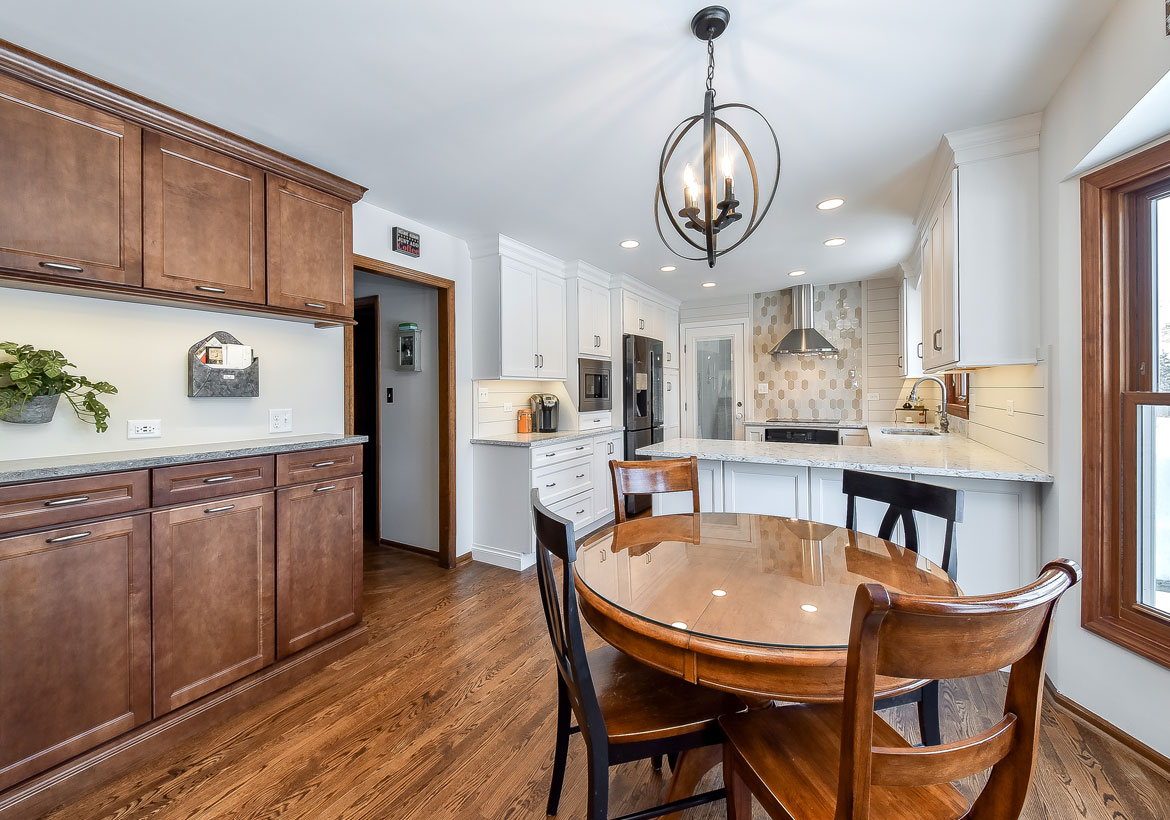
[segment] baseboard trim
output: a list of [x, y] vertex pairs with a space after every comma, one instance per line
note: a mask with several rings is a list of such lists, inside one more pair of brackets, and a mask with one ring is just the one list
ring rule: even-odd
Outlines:
[[1053, 703], [1064, 711], [1120, 743], [1153, 767], [1170, 782], [1170, 758], [1140, 741], [1077, 702], [1059, 692], [1049, 677], [1045, 678], [1045, 690]]
[[379, 544], [382, 546], [405, 551], [430, 558], [438, 564], [440, 556], [438, 551], [384, 538], [379, 538]]
[[365, 644], [368, 639], [368, 628], [362, 623], [204, 698], [134, 730], [14, 787], [0, 796], [0, 820], [33, 820], [130, 770], [187, 739], [283, 691]]
[[474, 543], [471, 554], [473, 560], [516, 571], [522, 571], [535, 565], [535, 553], [520, 554]]

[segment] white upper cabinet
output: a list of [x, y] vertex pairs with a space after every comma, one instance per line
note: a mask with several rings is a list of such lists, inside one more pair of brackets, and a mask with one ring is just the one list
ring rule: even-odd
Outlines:
[[666, 325], [663, 332], [664, 354], [664, 368], [680, 368], [679, 357], [679, 310], [671, 309], [666, 312]]
[[562, 262], [501, 235], [498, 240], [473, 248], [473, 379], [565, 379], [568, 374], [566, 304], [567, 289]]
[[[916, 267], [906, 272], [900, 290], [901, 340], [899, 363], [902, 377], [915, 378], [922, 376], [924, 372], [923, 363], [924, 348], [922, 330], [923, 313], [920, 268]], [[919, 258], [930, 252], [928, 244], [924, 242], [919, 251]]]
[[636, 294], [627, 290], [622, 293], [622, 326], [624, 334], [633, 335], [647, 335], [646, 301]]
[[577, 300], [576, 304], [578, 348], [578, 354], [594, 357], [611, 357], [611, 316], [609, 288], [585, 278], [578, 277], [576, 281]]
[[907, 346], [923, 341], [923, 367], [926, 372], [989, 366], [1035, 363], [1039, 290], [1039, 113], [946, 135], [937, 154], [927, 195], [919, 215], [922, 316], [921, 339], [907, 339]]

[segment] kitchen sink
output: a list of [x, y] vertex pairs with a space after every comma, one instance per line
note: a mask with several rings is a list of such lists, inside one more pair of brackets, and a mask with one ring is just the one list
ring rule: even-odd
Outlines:
[[881, 429], [882, 434], [896, 435], [919, 436], [937, 436], [941, 435], [938, 431], [920, 428], [890, 427]]

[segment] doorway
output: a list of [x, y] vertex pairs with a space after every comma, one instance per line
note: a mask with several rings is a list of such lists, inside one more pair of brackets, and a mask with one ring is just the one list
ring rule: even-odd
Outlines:
[[744, 436], [746, 385], [748, 377], [745, 344], [747, 330], [745, 321], [732, 323], [699, 323], [686, 325], [683, 329], [683, 428], [685, 437], [703, 439], [742, 440]]
[[[398, 373], [398, 324], [407, 319], [414, 321], [423, 313], [412, 308], [409, 316], [392, 315], [400, 299], [355, 299], [355, 325], [345, 327], [345, 400], [346, 432], [371, 436], [364, 450], [366, 485], [365, 525], [382, 544], [423, 553], [448, 569], [456, 567], [455, 498], [455, 408], [454, 283], [446, 279], [368, 257], [354, 255], [355, 279], [374, 284], [363, 288], [370, 297], [379, 292], [378, 282], [390, 293], [421, 292], [429, 296], [427, 318], [418, 321], [420, 342], [417, 361], [422, 370]], [[398, 445], [415, 441], [402, 430], [392, 431], [399, 408], [427, 430], [417, 438], [426, 448], [416, 457], [400, 457], [386, 451], [388, 442]], [[427, 501], [392, 519], [386, 513], [388, 499], [401, 507], [393, 482], [410, 489], [423, 484]], [[385, 537], [388, 524], [408, 524], [427, 544]], [[420, 461], [434, 466], [426, 475], [419, 468]], [[370, 516], [370, 507], [380, 513]]]

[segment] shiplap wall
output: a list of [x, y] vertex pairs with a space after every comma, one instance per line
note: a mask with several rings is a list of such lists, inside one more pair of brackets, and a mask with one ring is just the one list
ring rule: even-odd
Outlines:
[[[483, 437], [513, 433], [517, 432], [517, 410], [528, 406], [530, 396], [535, 393], [552, 393], [560, 399], [558, 425], [558, 430], [577, 430], [577, 413], [563, 381], [490, 380], [481, 380], [474, 383], [474, 423], [474, 437]], [[512, 410], [505, 412], [503, 408], [504, 403], [512, 403]], [[480, 392], [487, 390], [486, 401], [480, 401]]]
[[900, 349], [900, 282], [896, 279], [877, 279], [866, 282], [865, 307], [863, 317], [864, 345], [864, 374], [865, 396], [877, 393], [878, 399], [864, 401], [866, 422], [891, 423], [902, 392], [904, 381], [899, 363]]
[[[970, 412], [968, 436], [972, 439], [1013, 456], [1039, 469], [1048, 470], [1048, 363], [1042, 362], [1036, 365], [992, 368], [972, 372], [970, 383]], [[1014, 414], [1009, 416], [1006, 407], [1009, 400], [1014, 403]]]

